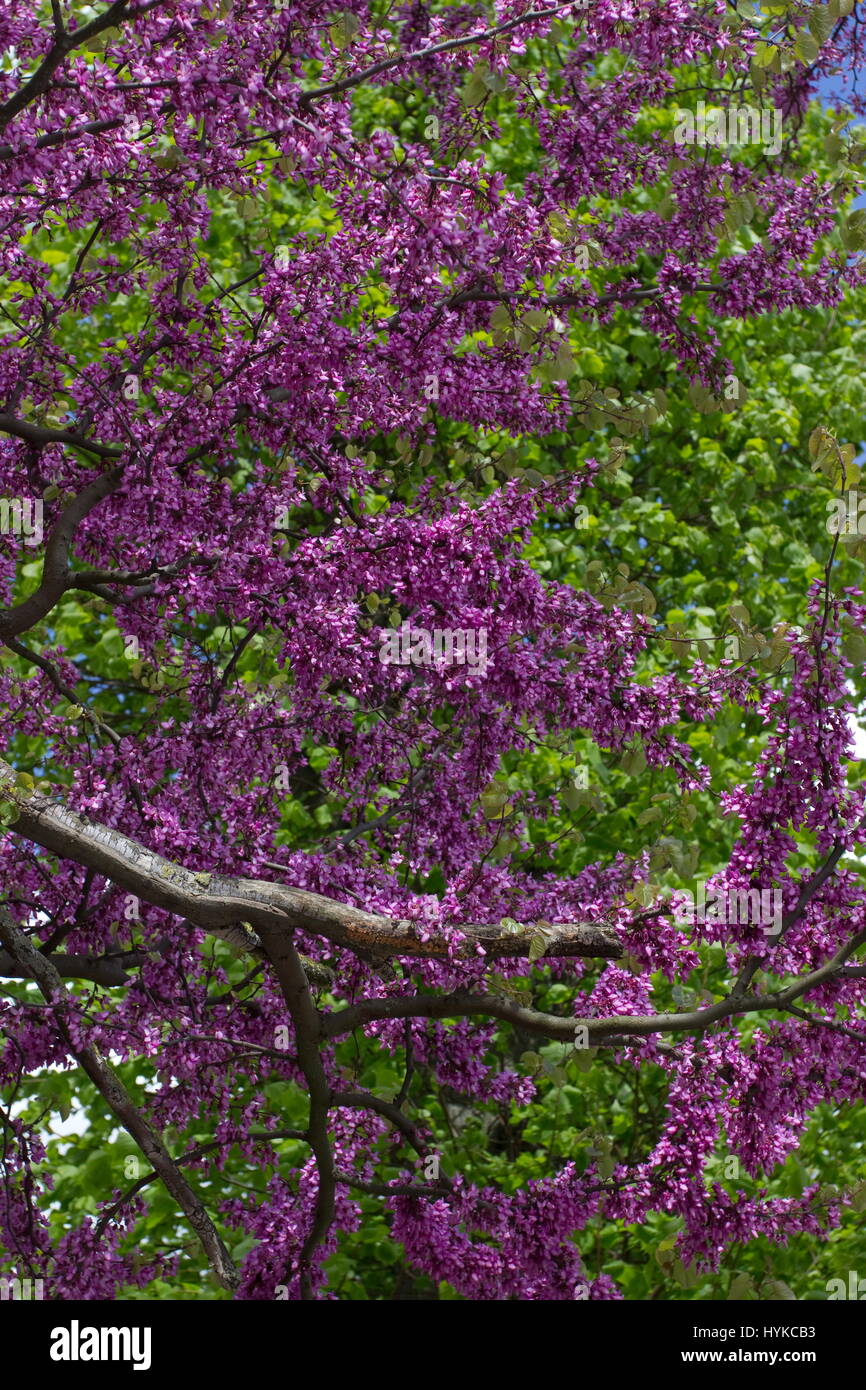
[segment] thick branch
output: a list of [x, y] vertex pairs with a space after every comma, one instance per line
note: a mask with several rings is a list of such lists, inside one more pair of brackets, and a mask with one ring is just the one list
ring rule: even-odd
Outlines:
[[307, 1083], [310, 1103], [306, 1136], [314, 1154], [319, 1180], [317, 1196], [311, 1224], [298, 1258], [298, 1268], [302, 1300], [309, 1301], [314, 1297], [312, 1280], [313, 1260], [316, 1250], [327, 1236], [335, 1216], [336, 1175], [328, 1131], [328, 1115], [332, 1094], [320, 1053], [321, 1019], [313, 1001], [301, 961], [288, 933], [267, 926], [262, 932], [262, 946], [272, 963], [280, 983], [285, 1001], [295, 1027], [297, 1059]]
[[365, 1182], [351, 1175], [340, 1172], [337, 1176], [339, 1183], [366, 1194], [393, 1198], [398, 1197], [426, 1198], [440, 1200], [449, 1196], [450, 1188], [441, 1185], [431, 1186], [415, 1184]]
[[23, 151], [7, 144], [0, 145], [0, 160], [7, 160], [31, 153], [31, 149], [39, 150], [56, 147], [82, 135], [96, 135], [108, 132], [123, 126], [125, 117], [117, 117], [112, 119], [96, 120], [48, 133], [37, 139], [32, 147]]
[[[448, 942], [428, 929], [426, 941], [419, 935], [423, 924], [376, 915], [311, 892], [261, 880], [196, 873], [172, 863], [115, 830], [90, 821], [43, 796], [15, 785], [15, 771], [0, 759], [0, 786], [4, 797], [14, 803], [19, 813], [13, 831], [50, 851], [91, 868], [152, 905], [183, 916], [197, 926], [216, 935], [238, 940], [238, 923], [248, 921], [261, 938], [269, 927], [284, 931], [298, 928], [345, 948], [384, 955], [442, 959], [448, 956]], [[592, 957], [618, 959], [623, 949], [612, 932], [589, 922], [546, 927], [546, 955], [553, 957]], [[468, 938], [460, 954], [474, 959], [481, 944], [488, 959], [526, 957], [537, 930], [532, 925], [510, 933], [496, 925], [460, 925], [459, 930]]]
[[[100, 1236], [108, 1222], [134, 1197], [145, 1188], [159, 1179], [159, 1173], [150, 1171], [136, 1180], [120, 1198], [102, 1212], [96, 1226], [97, 1235]], [[225, 1149], [226, 1145], [223, 1140], [214, 1140], [197, 1145], [173, 1161], [179, 1164], [195, 1163], [213, 1151]], [[288, 1139], [306, 1142], [306, 1132], [292, 1129], [248, 1131], [246, 1137], [250, 1139], [275, 1140]]]

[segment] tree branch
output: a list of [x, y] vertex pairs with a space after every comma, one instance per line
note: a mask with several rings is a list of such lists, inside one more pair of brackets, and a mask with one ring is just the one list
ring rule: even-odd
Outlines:
[[332, 1040], [372, 1021], [417, 1017], [446, 1018], [481, 1016], [498, 1018], [524, 1030], [564, 1042], [574, 1041], [576, 1027], [586, 1028], [588, 1046], [593, 1046], [613, 1036], [649, 1036], [654, 1034], [704, 1031], [715, 1023], [738, 1015], [776, 1010], [789, 1011], [789, 1005], [802, 995], [834, 978], [844, 978], [842, 966], [866, 939], [865, 927], [846, 943], [822, 966], [773, 993], [744, 996], [734, 990], [724, 999], [706, 1008], [686, 1013], [596, 1018], [564, 1018], [519, 1006], [492, 995], [451, 994], [365, 1000], [337, 1011], [325, 1017], [323, 1024], [325, 1035]]
[[[845, 851], [845, 846], [837, 840], [834, 844], [831, 852], [815, 874], [802, 885], [794, 908], [783, 915], [778, 940], [781, 940], [788, 930], [800, 920], [809, 903], [834, 871]], [[732, 993], [734, 998], [744, 995], [764, 957], [751, 954], [745, 961]]]
[[380, 60], [358, 73], [302, 94], [299, 103], [301, 109], [307, 108], [314, 101], [326, 96], [340, 94], [357, 86], [380, 73], [401, 65], [422, 60], [503, 35], [529, 22], [554, 16], [572, 8], [572, 0], [565, 4], [528, 12], [487, 30], [446, 40], [430, 46]]
[[74, 1043], [63, 1017], [67, 996], [61, 978], [51, 961], [40, 954], [26, 935], [15, 924], [7, 908], [0, 906], [0, 941], [25, 974], [34, 980], [48, 1003], [55, 1007], [57, 1025], [64, 1037], [71, 1054], [99, 1092], [118, 1121], [134, 1140], [159, 1176], [198, 1236], [215, 1276], [222, 1287], [233, 1291], [238, 1283], [237, 1271], [203, 1204], [191, 1188], [164, 1146], [162, 1139], [136, 1107], [119, 1078], [95, 1046]]
[[102, 459], [116, 459], [123, 451], [123, 445], [105, 445], [74, 432], [41, 425], [26, 421], [7, 413], [0, 413], [0, 432], [20, 439], [37, 447], [42, 447], [51, 443], [61, 443], [81, 450]]
[[102, 474], [85, 487], [62, 511], [47, 543], [41, 581], [37, 589], [24, 600], [13, 607], [0, 610], [0, 639], [18, 636], [33, 627], [47, 616], [66, 591], [70, 584], [69, 551], [77, 526], [99, 502], [116, 490], [123, 478], [122, 470], [116, 469]]
[[[89, 954], [68, 954], [41, 956], [56, 972], [59, 978], [88, 980], [105, 987], [128, 985], [132, 980], [125, 967], [132, 967], [143, 964], [151, 957], [151, 953], [144, 951], [129, 951], [113, 956], [97, 956]], [[33, 976], [7, 951], [0, 951], [0, 977], [18, 979], [29, 979]]]
[[418, 1133], [417, 1128], [396, 1104], [366, 1092], [341, 1092], [333, 1095], [331, 1104], [335, 1108], [369, 1109], [387, 1120], [401, 1132], [420, 1157], [426, 1157], [428, 1150]]
[[104, 12], [72, 32], [65, 30], [55, 17], [54, 41], [35, 72], [0, 108], [0, 130], [4, 129], [12, 118], [33, 100], [47, 91], [52, 77], [69, 53], [107, 29], [115, 26], [122, 20], [139, 16], [156, 7], [163, 0], [148, 0], [148, 3], [139, 4], [132, 13], [129, 9], [130, 0], [115, 0]]
[[[297, 927], [347, 949], [384, 955], [448, 959], [449, 943], [437, 934], [419, 935], [423, 924], [372, 914], [318, 894], [261, 880], [193, 872], [169, 861], [117, 831], [88, 820], [44, 796], [16, 786], [15, 771], [0, 758], [0, 790], [18, 811], [14, 832], [52, 852], [85, 865], [153, 905], [183, 916], [195, 925], [249, 950], [269, 927], [286, 933]], [[612, 932], [594, 923], [573, 923], [545, 927], [546, 954], [551, 957], [584, 957], [618, 959], [624, 951]], [[496, 925], [459, 925], [467, 940], [459, 950], [462, 957], [477, 958], [477, 946], [482, 946], [488, 959], [526, 957], [538, 930], [533, 924], [511, 933]], [[237, 924], [247, 922], [255, 931], [245, 940]]]
[[[152, 1170], [136, 1180], [119, 1199], [101, 1213], [96, 1226], [96, 1231], [98, 1236], [116, 1213], [143, 1189], [159, 1179], [159, 1174]], [[223, 1140], [213, 1140], [197, 1145], [175, 1160], [178, 1165], [197, 1162], [209, 1153], [226, 1147]], [[307, 1138], [306, 1132], [293, 1129], [248, 1131], [246, 1137], [250, 1139], [290, 1139], [305, 1142]]]
[[[272, 963], [280, 983], [285, 1001], [295, 1027], [297, 1059], [307, 1083], [310, 1102], [306, 1137], [313, 1151], [319, 1179], [318, 1191], [311, 1224], [297, 1261], [302, 1301], [313, 1300], [312, 1268], [315, 1251], [327, 1236], [335, 1216], [336, 1175], [328, 1131], [328, 1116], [332, 1094], [320, 1053], [321, 1019], [313, 1001], [301, 961], [289, 935], [272, 927], [262, 930], [262, 946]], [[286, 1273], [287, 1283], [294, 1271], [293, 1267]]]

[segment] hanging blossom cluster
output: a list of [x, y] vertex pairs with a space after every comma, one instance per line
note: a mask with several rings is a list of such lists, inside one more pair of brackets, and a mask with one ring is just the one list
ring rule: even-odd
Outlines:
[[[708, 1190], [702, 1173], [720, 1130], [751, 1173], [783, 1161], [819, 1100], [863, 1094], [863, 1039], [836, 1019], [860, 1006], [863, 981], [845, 953], [863, 929], [861, 891], [837, 860], [859, 840], [861, 797], [845, 786], [846, 728], [838, 614], [814, 594], [808, 628], [791, 642], [790, 683], [758, 706], [772, 732], [752, 782], [728, 793], [723, 807], [742, 827], [721, 887], [780, 889], [785, 927], [775, 943], [748, 924], [677, 923], [666, 903], [637, 914], [632, 894], [648, 867], [621, 852], [570, 877], [531, 872], [531, 821], [551, 810], [530, 787], [515, 793], [517, 854], [491, 855], [499, 831], [482, 798], [504, 762], [574, 731], [618, 755], [639, 741], [647, 760], [693, 792], [710, 781], [675, 728], [712, 721], [726, 698], [746, 699], [743, 673], [696, 663], [688, 675], [645, 674], [651, 620], [584, 590], [540, 578], [525, 555], [537, 519], [591, 495], [600, 464], [572, 447], [568, 471], [475, 489], [449, 464], [451, 429], [523, 439], [573, 431], [572, 336], [581, 323], [629, 312], [686, 373], [714, 387], [726, 367], [718, 334], [701, 324], [700, 301], [719, 319], [836, 303], [863, 272], [821, 245], [835, 218], [831, 190], [789, 168], [682, 157], [647, 111], [677, 104], [677, 64], [746, 73], [758, 33], [724, 28], [724, 4], [605, 0], [574, 13], [568, 5], [402, 6], [387, 23], [363, 4], [118, 0], [88, 17], [23, 3], [0, 15], [1, 494], [19, 504], [19, 533], [0, 535], [0, 700], [5, 756], [25, 780], [3, 785], [15, 809], [2, 843], [1, 973], [39, 985], [2, 994], [0, 1078], [13, 1091], [28, 1072], [77, 1064], [106, 1096], [105, 1059], [145, 1061], [156, 1079], [143, 1113], [115, 1096], [115, 1116], [133, 1137], [207, 1122], [214, 1139], [184, 1170], [224, 1172], [236, 1156], [271, 1169], [266, 1192], [204, 1213], [175, 1154], [152, 1161], [201, 1241], [220, 1282], [244, 1299], [329, 1297], [322, 1262], [359, 1223], [363, 1193], [380, 1196], [412, 1266], [471, 1298], [617, 1298], [611, 1279], [585, 1276], [573, 1238], [596, 1215], [636, 1222], [652, 1209], [683, 1218], [682, 1255], [713, 1265], [730, 1242], [821, 1229], [812, 1198], [770, 1205]], [[350, 1087], [334, 1049], [351, 1030], [479, 1099], [530, 1106], [535, 1085], [495, 1056], [495, 1028], [525, 1018], [487, 990], [490, 959], [527, 971], [525, 942], [510, 955], [503, 922], [580, 925], [598, 949], [540, 945], [553, 975], [584, 980], [570, 1015], [546, 1019], [547, 1036], [570, 1040], [575, 1022], [634, 1064], [660, 1066], [670, 1079], [664, 1131], [653, 1150], [608, 1178], [572, 1164], [511, 1194], [457, 1179], [417, 1192], [429, 1139], [397, 1103]], [[53, 1239], [44, 1211], [52, 1187], [38, 1136], [4, 1105], [0, 1226], [8, 1258], [68, 1296], [104, 1299], [174, 1268], [159, 1258], [143, 1268], [124, 1252], [149, 1193], [107, 1192], [102, 1212]], [[384, 630], [483, 630], [487, 667], [382, 662]], [[747, 1049], [736, 1032], [760, 971], [784, 981], [823, 970], [808, 997], [819, 1023], [763, 1022]], [[721, 942], [731, 963], [732, 994], [681, 1019], [662, 1011], [654, 982], [687, 978], [707, 941]], [[213, 935], [250, 918], [265, 962], [253, 999], [241, 999], [212, 955]], [[746, 255], [719, 254], [729, 188], [752, 197], [768, 235]], [[284, 807], [308, 788], [339, 808], [343, 828], [297, 847]], [[307, 1127], [285, 1135], [263, 1092], [275, 1079], [310, 1096]], [[772, 77], [768, 97], [795, 123], [821, 67]], [[835, 870], [808, 892], [787, 867], [800, 827]], [[507, 111], [526, 133], [525, 169], [497, 150]], [[861, 40], [841, 23], [821, 61], [856, 61]], [[389, 126], [393, 84], [418, 92], [412, 119]], [[253, 1240], [241, 1269], [233, 1267], [215, 1223]], [[379, 1155], [395, 1136], [412, 1155], [383, 1179]], [[75, 599], [94, 624], [71, 648], [67, 605]], [[227, 881], [254, 884], [233, 914], [218, 895]], [[326, 1003], [317, 1008], [310, 988], [317, 965], [331, 972]], [[267, 908], [267, 882], [294, 890], [293, 907]], [[670, 207], [634, 196], [670, 176]], [[308, 1148], [296, 1165], [278, 1157], [285, 1138]], [[128, 658], [128, 680], [105, 674], [107, 656]], [[413, 950], [381, 947], [396, 922]]]

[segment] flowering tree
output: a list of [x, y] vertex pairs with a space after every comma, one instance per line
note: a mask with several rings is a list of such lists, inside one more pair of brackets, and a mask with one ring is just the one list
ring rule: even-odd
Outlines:
[[[768, 8], [677, 0], [596, 0], [585, 4], [410, 5], [124, 0], [93, 6], [10, 4], [0, 17], [3, 305], [0, 374], [3, 905], [0, 913], [3, 1267], [47, 1282], [51, 1297], [190, 1296], [203, 1258], [219, 1291], [244, 1299], [355, 1297], [347, 1251], [369, 1213], [424, 1285], [462, 1298], [616, 1299], [629, 1284], [583, 1258], [580, 1236], [593, 1224], [668, 1223], [659, 1264], [685, 1287], [735, 1243], [818, 1234], [840, 1219], [841, 1197], [810, 1181], [792, 1196], [768, 1190], [822, 1102], [864, 1098], [866, 900], [852, 853], [864, 836], [846, 712], [863, 655], [861, 595], [837, 575], [859, 555], [856, 447], [843, 441], [862, 404], [862, 386], [838, 393], [839, 419], [824, 419], [803, 362], [786, 399], [768, 370], [798, 332], [842, 372], [853, 340], [835, 314], [863, 284], [864, 216], [846, 212], [865, 148], [810, 103], [823, 72], [858, 70], [863, 42], [852, 0]], [[75, 1105], [95, 1138], [89, 1184], [45, 1126]], [[768, 529], [741, 523], [750, 507], [801, 537], [758, 573]], [[746, 140], [710, 139], [709, 105], [744, 110]], [[561, 1106], [587, 1122], [559, 1144]], [[783, 132], [778, 149], [763, 137], [762, 112]]]

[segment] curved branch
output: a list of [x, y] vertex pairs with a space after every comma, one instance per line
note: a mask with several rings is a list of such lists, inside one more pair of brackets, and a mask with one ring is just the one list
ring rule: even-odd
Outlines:
[[844, 964], [866, 939], [865, 927], [848, 941], [824, 964], [774, 993], [744, 996], [734, 991], [716, 1004], [687, 1013], [595, 1018], [565, 1018], [520, 1006], [493, 995], [451, 994], [365, 1000], [332, 1013], [323, 1019], [324, 1036], [332, 1040], [372, 1021], [418, 1017], [445, 1018], [480, 1016], [495, 1017], [527, 1031], [563, 1042], [574, 1041], [576, 1027], [586, 1028], [588, 1047], [607, 1039], [705, 1030], [717, 1022], [743, 1014], [776, 1010], [787, 1011], [794, 1000], [835, 978], [845, 979]]
[[82, 135], [97, 135], [123, 127], [124, 117], [116, 117], [111, 119], [95, 120], [48, 133], [36, 140], [33, 146], [24, 151], [7, 144], [0, 145], [0, 160], [9, 160], [29, 153], [33, 150], [39, 151], [46, 148], [54, 148]]
[[74, 432], [32, 423], [6, 413], [0, 413], [0, 432], [15, 437], [40, 448], [51, 443], [61, 443], [106, 460], [117, 458], [123, 451], [123, 445], [105, 445]]
[[337, 1177], [339, 1183], [365, 1194], [387, 1197], [400, 1197], [427, 1198], [435, 1200], [447, 1199], [452, 1191], [446, 1186], [428, 1186], [417, 1184], [402, 1184], [398, 1182], [392, 1185], [379, 1182], [366, 1182], [346, 1173], [338, 1172]]
[[[115, 830], [88, 820], [56, 802], [17, 786], [15, 771], [0, 758], [0, 789], [18, 812], [13, 831], [52, 852], [89, 867], [152, 905], [185, 917], [196, 926], [248, 948], [257, 946], [266, 931], [300, 929], [347, 949], [381, 955], [447, 959], [450, 942], [427, 929], [422, 937], [423, 924], [373, 914], [315, 893], [255, 879], [196, 873], [169, 861]], [[624, 951], [613, 933], [594, 923], [573, 923], [545, 927], [546, 956], [618, 959]], [[488, 959], [526, 957], [538, 930], [533, 924], [512, 933], [497, 925], [459, 925], [466, 939], [459, 954], [475, 959], [480, 945]], [[237, 924], [249, 922], [255, 931], [245, 938]]]
[[422, 1158], [427, 1156], [428, 1149], [418, 1133], [418, 1129], [396, 1104], [368, 1092], [341, 1092], [333, 1095], [331, 1103], [334, 1108], [368, 1109], [386, 1119], [404, 1135], [410, 1145]]
[[20, 603], [10, 608], [0, 609], [0, 639], [18, 636], [33, 627], [47, 616], [69, 587], [72, 576], [69, 566], [69, 550], [78, 525], [98, 503], [115, 491], [124, 477], [121, 469], [114, 469], [97, 477], [72, 499], [62, 511], [47, 543], [41, 581], [37, 589]]
[[[845, 851], [845, 845], [841, 841], [835, 840], [831, 851], [824, 862], [812, 877], [802, 884], [797, 901], [793, 908], [782, 916], [779, 940], [801, 919], [810, 902], [826, 881], [834, 872]], [[745, 961], [731, 996], [736, 998], [744, 994], [762, 963], [764, 957], [751, 954]]]

